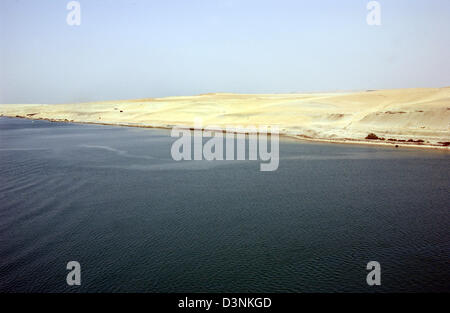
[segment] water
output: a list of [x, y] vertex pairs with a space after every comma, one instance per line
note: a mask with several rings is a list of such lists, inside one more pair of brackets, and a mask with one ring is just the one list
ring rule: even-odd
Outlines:
[[[450, 291], [450, 231], [449, 192], [450, 154], [443, 152], [359, 146], [303, 143], [283, 140], [280, 145], [280, 166], [276, 172], [259, 172], [259, 162], [251, 161], [212, 162], [200, 161], [175, 162], [171, 159], [170, 148], [173, 140], [167, 131], [90, 125], [65, 124], [0, 118], [0, 292], [221, 292], [391, 292]], [[81, 264], [82, 282], [80, 288], [66, 285], [66, 263], [74, 259]], [[366, 264], [373, 260], [381, 263], [382, 285], [374, 288], [366, 285]]]

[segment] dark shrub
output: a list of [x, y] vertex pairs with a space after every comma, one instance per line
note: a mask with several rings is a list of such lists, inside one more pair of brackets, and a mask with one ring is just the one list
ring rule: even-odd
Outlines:
[[379, 138], [376, 134], [372, 133], [371, 133], [366, 137], [365, 138], [365, 139], [374, 140], [378, 140]]

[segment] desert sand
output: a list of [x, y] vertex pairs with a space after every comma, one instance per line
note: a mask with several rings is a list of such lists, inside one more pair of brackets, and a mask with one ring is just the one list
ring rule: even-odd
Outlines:
[[[67, 104], [0, 104], [0, 112], [2, 116], [69, 122], [106, 124], [127, 126], [169, 128], [175, 126], [193, 127], [195, 118], [201, 118], [204, 126], [209, 125], [222, 127], [231, 126], [278, 126], [281, 134], [307, 140], [347, 143], [379, 144], [431, 148], [449, 149], [450, 135], [450, 87], [444, 88], [425, 88], [382, 90], [354, 92], [314, 93], [290, 94], [244, 94], [214, 93], [195, 96], [188, 96]], [[371, 132], [382, 139], [369, 140], [364, 138]]]

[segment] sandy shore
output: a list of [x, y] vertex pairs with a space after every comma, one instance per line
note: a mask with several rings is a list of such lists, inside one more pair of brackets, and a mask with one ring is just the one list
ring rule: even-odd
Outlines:
[[[169, 128], [176, 126], [193, 127], [195, 118], [201, 118], [205, 127], [212, 126], [224, 127], [231, 126], [278, 126], [282, 135], [305, 140], [347, 143], [392, 145], [449, 150], [450, 134], [450, 87], [445, 88], [429, 88], [386, 90], [357, 92], [294, 94], [237, 94], [217, 93], [194, 96], [157, 98], [70, 104], [0, 104], [0, 115], [5, 116], [66, 122], [87, 123], [141, 127]], [[365, 139], [370, 132], [383, 139], [369, 140]]]

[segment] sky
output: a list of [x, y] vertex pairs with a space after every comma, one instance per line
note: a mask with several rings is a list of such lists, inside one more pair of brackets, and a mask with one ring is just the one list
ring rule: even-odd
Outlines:
[[70, 12], [66, 7], [70, 0], [0, 0], [0, 103], [66, 103], [190, 95], [215, 92], [250, 93], [282, 93], [450, 86], [450, 0], [389, 0], [379, 1], [381, 9], [381, 26], [371, 26], [366, 23], [368, 1], [364, 0], [292, 0], [80, 0], [81, 25], [69, 26], [65, 20]]

